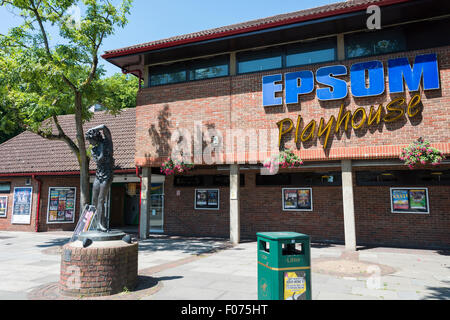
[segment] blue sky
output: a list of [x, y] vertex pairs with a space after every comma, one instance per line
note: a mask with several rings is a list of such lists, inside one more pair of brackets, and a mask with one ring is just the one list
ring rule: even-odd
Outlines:
[[[105, 40], [100, 51], [101, 55], [106, 50], [114, 49], [188, 33], [214, 28], [255, 19], [316, 7], [340, 1], [336, 0], [283, 0], [279, 1], [269, 0], [229, 0], [225, 1], [199, 0], [171, 0], [165, 1], [143, 0], [134, 0], [128, 24], [122, 29], [117, 29], [115, 34]], [[6, 33], [9, 28], [20, 23], [20, 19], [14, 16], [4, 8], [0, 6], [0, 33]], [[109, 76], [121, 70], [101, 58], [101, 62], [105, 67]], [[53, 39], [58, 39], [56, 34]]]

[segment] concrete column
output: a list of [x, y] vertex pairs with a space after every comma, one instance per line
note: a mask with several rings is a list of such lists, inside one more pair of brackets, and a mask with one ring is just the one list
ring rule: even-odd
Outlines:
[[139, 225], [140, 225], [139, 235], [140, 239], [147, 239], [149, 231], [149, 212], [151, 212], [151, 199], [150, 195], [151, 193], [151, 168], [144, 167], [142, 168], [141, 189], [141, 204], [140, 217], [140, 221]]
[[233, 163], [230, 167], [230, 240], [233, 245], [239, 244], [240, 240], [240, 210], [239, 206], [240, 190], [240, 182], [239, 165]]
[[344, 35], [342, 34], [338, 34], [337, 37], [337, 56], [338, 60], [345, 60], [345, 48]]
[[356, 235], [355, 228], [354, 205], [353, 188], [352, 169], [352, 165], [351, 160], [342, 160], [342, 182], [343, 202], [344, 220], [345, 242], [345, 246], [347, 250], [356, 251]]

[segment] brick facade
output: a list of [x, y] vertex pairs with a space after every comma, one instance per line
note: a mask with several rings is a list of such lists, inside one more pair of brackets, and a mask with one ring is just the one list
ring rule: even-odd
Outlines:
[[[390, 94], [387, 76], [387, 60], [398, 57], [408, 57], [411, 63], [416, 55], [430, 53], [437, 53], [440, 75], [440, 90], [421, 91], [422, 110], [419, 114], [411, 118], [405, 115], [399, 120], [389, 123], [381, 121], [379, 125], [373, 124], [367, 127], [367, 122], [360, 128], [356, 130], [350, 127], [346, 133], [342, 128], [339, 133], [330, 135], [327, 150], [323, 149], [323, 137], [313, 139], [295, 146], [294, 141], [295, 127], [286, 139], [285, 146], [295, 150], [298, 146], [300, 156], [306, 160], [355, 159], [396, 158], [402, 147], [421, 136], [427, 139], [435, 146], [446, 153], [450, 153], [450, 132], [448, 128], [448, 114], [450, 110], [450, 48], [447, 46], [436, 48], [361, 58], [293, 68], [241, 75], [147, 88], [141, 90], [138, 95], [136, 115], [136, 164], [141, 165], [159, 164], [168, 154], [171, 134], [176, 128], [193, 129], [195, 121], [201, 121], [205, 127], [219, 129], [225, 134], [226, 129], [277, 129], [276, 123], [285, 118], [290, 118], [296, 127], [298, 114], [302, 116], [299, 132], [313, 119], [318, 123], [322, 116], [327, 123], [331, 116], [337, 118], [341, 104], [352, 113], [359, 107], [363, 107], [368, 114], [372, 105], [376, 110], [381, 103], [385, 107], [392, 100], [402, 97], [409, 102], [414, 93]], [[351, 95], [349, 76], [339, 77], [347, 81], [349, 89], [348, 97], [342, 100], [325, 102], [317, 100], [315, 90], [309, 94], [300, 96], [298, 104], [266, 107], [262, 107], [262, 76], [304, 70], [310, 70], [314, 72], [320, 67], [328, 65], [343, 64], [349, 71], [351, 65], [359, 62], [379, 60], [384, 63], [386, 83], [386, 90], [384, 94], [375, 97], [355, 98]]]

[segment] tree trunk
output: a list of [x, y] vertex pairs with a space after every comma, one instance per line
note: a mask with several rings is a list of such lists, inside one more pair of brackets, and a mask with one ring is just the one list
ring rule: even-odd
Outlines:
[[85, 205], [90, 203], [89, 176], [89, 159], [87, 155], [86, 148], [86, 144], [84, 134], [83, 124], [82, 117], [82, 98], [80, 93], [75, 93], [75, 110], [76, 132], [76, 137], [78, 145], [79, 151], [79, 159], [78, 159], [80, 166], [80, 213], [84, 209]]

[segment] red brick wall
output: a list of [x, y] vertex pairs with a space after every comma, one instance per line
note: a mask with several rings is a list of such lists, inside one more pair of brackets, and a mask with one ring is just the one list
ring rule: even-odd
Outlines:
[[[42, 181], [41, 187], [39, 219], [39, 232], [46, 231], [73, 231], [79, 216], [79, 201], [80, 197], [79, 182], [79, 176], [39, 176], [36, 178]], [[11, 194], [0, 194], [0, 196], [8, 196], [7, 218], [0, 217], [0, 230], [15, 231], [35, 231], [36, 223], [37, 208], [39, 187], [37, 181], [29, 177], [20, 177], [0, 178], [0, 181], [11, 182]], [[63, 223], [47, 224], [47, 217], [48, 197], [49, 187], [76, 187], [77, 189], [75, 214], [76, 214], [74, 223]], [[26, 187], [25, 182], [27, 178], [31, 179], [31, 187], [33, 187], [31, 223], [26, 225], [18, 224], [11, 224], [13, 204], [14, 187]]]
[[[358, 244], [375, 244], [396, 245], [410, 247], [448, 247], [450, 243], [450, 209], [449, 202], [450, 186], [428, 186], [430, 210], [430, 214], [391, 213], [390, 200], [390, 186], [357, 186], [354, 178], [354, 187], [356, 235]], [[282, 186], [255, 186], [255, 172], [245, 171], [245, 184], [240, 190], [241, 238], [254, 239], [256, 232], [269, 231], [293, 231], [311, 235], [313, 240], [327, 240], [344, 242], [344, 232], [342, 188], [337, 186], [312, 187], [313, 211], [292, 212], [282, 210]], [[194, 187], [173, 187], [173, 177], [167, 177], [165, 185], [165, 193], [164, 230], [166, 234], [229, 237], [229, 187], [220, 187], [220, 210], [194, 210]], [[217, 174], [217, 171], [197, 170], [201, 174]], [[358, 168], [354, 170], [366, 170], [369, 168]], [[176, 195], [178, 189], [181, 195]]]
[[[6, 218], [4, 217], [0, 217], [0, 230], [15, 231], [34, 231], [36, 224], [36, 211], [38, 195], [38, 183], [30, 177], [22, 177], [0, 178], [0, 182], [11, 182], [11, 191], [9, 194], [1, 193], [0, 196], [8, 196], [8, 201], [7, 214]], [[14, 188], [17, 187], [32, 187], [32, 206], [31, 219], [30, 224], [11, 224], [12, 214], [13, 210], [13, 206]], [[31, 179], [31, 185], [27, 186], [25, 184], [27, 179]]]
[[[333, 115], [337, 117], [341, 103], [345, 104], [347, 110], [353, 111], [360, 107], [364, 107], [367, 114], [372, 104], [377, 109], [379, 104], [385, 105], [395, 98], [403, 97], [409, 102], [412, 93], [398, 94], [389, 94], [386, 68], [388, 59], [406, 56], [412, 61], [417, 54], [436, 53], [439, 61], [441, 89], [421, 92], [423, 111], [413, 118], [405, 117], [393, 123], [382, 123], [368, 127], [366, 123], [362, 128], [355, 130], [351, 128], [345, 133], [341, 132], [330, 137], [327, 153], [323, 149], [323, 138], [311, 140], [301, 145], [300, 154], [304, 160], [320, 159], [365, 158], [382, 158], [397, 156], [400, 148], [421, 136], [429, 140], [446, 153], [450, 153], [450, 135], [448, 115], [450, 108], [450, 46], [436, 48], [321, 64], [257, 73], [148, 88], [141, 90], [138, 95], [137, 120], [136, 163], [140, 165], [158, 164], [159, 158], [168, 156], [167, 145], [172, 131], [177, 127], [192, 129], [195, 120], [222, 130], [229, 128], [277, 128], [276, 122], [288, 117], [296, 124], [298, 114], [302, 115], [303, 121], [299, 127], [303, 128], [311, 120], [319, 121], [322, 116], [327, 121]], [[344, 64], [349, 69], [353, 63], [380, 59], [385, 65], [386, 93], [377, 97], [355, 98], [351, 95], [350, 87], [348, 97], [341, 101], [321, 102], [316, 99], [316, 91], [310, 94], [301, 96], [299, 104], [263, 108], [262, 103], [261, 80], [263, 75], [282, 73], [301, 70], [314, 70], [325, 65]], [[293, 134], [285, 145], [294, 149]], [[350, 86], [349, 76], [343, 77]]]

